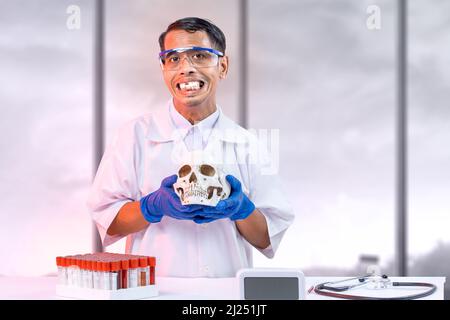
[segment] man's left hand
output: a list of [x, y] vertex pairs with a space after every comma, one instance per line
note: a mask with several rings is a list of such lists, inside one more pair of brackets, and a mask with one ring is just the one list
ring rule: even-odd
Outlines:
[[226, 178], [231, 187], [231, 192], [229, 198], [219, 201], [216, 207], [203, 207], [200, 211], [195, 212], [196, 216], [193, 220], [197, 223], [201, 223], [210, 222], [218, 219], [229, 218], [234, 221], [247, 218], [255, 209], [255, 206], [251, 200], [243, 193], [241, 183], [238, 179], [231, 175], [227, 175]]

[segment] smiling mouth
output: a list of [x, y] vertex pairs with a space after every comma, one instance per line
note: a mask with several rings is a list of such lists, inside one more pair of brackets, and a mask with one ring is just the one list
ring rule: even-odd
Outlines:
[[181, 91], [182, 92], [195, 92], [201, 89], [205, 84], [205, 82], [200, 80], [198, 81], [193, 81], [177, 83], [176, 85], [177, 89]]

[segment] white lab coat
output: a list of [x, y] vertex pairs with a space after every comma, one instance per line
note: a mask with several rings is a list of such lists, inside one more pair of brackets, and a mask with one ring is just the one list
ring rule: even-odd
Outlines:
[[[169, 113], [169, 108], [165, 106], [149, 114], [144, 115], [125, 124], [105, 151], [89, 195], [88, 204], [93, 219], [96, 224], [104, 246], [108, 246], [123, 237], [117, 236], [110, 236], [106, 232], [119, 210], [125, 203], [138, 200], [149, 193], [158, 189], [163, 178], [176, 173], [181, 163], [185, 161], [186, 149], [184, 143], [180, 143], [180, 138]], [[162, 221], [128, 236], [126, 248], [127, 253], [156, 256], [157, 262], [156, 271], [158, 276], [191, 277], [233, 277], [240, 268], [252, 267], [252, 247], [240, 234], [234, 222], [229, 219], [222, 219], [204, 224], [197, 224], [189, 220], [179, 220], [164, 216]], [[269, 258], [273, 257], [287, 228], [292, 224], [294, 217], [292, 210], [284, 195], [277, 175], [267, 175], [261, 170], [268, 160], [266, 148], [261, 148], [256, 136], [238, 125], [222, 113], [219, 106], [220, 115], [209, 138], [205, 152], [219, 160], [226, 174], [231, 174], [241, 181], [244, 191], [266, 219], [271, 243], [268, 247], [259, 251]], [[265, 151], [259, 153], [259, 159], [253, 155], [256, 149]]]

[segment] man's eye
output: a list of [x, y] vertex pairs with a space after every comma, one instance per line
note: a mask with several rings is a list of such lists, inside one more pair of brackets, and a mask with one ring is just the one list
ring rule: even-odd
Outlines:
[[172, 56], [168, 58], [168, 61], [172, 63], [175, 63], [179, 61], [179, 57], [177, 56]]
[[206, 55], [202, 53], [197, 53], [193, 55], [193, 58], [197, 60], [201, 60], [206, 59]]

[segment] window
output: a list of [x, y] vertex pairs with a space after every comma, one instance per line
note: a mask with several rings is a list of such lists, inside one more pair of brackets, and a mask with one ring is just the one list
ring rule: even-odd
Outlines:
[[91, 251], [91, 219], [86, 207], [86, 197], [92, 178], [92, 153], [91, 50], [90, 1], [77, 1], [83, 9], [83, 23], [79, 30], [69, 30], [66, 26], [66, 9], [68, 5], [59, 1], [27, 2], [5, 1], [0, 12], [0, 82], [0, 108], [1, 112], [0, 159], [1, 193], [0, 214], [3, 222], [0, 234], [2, 248], [0, 273], [6, 275], [39, 275], [55, 272], [55, 256]]
[[370, 31], [366, 26], [366, 5], [358, 1], [285, 1], [281, 4], [268, 1], [250, 1], [249, 15], [250, 87], [249, 120], [251, 128], [280, 128], [280, 171], [296, 214], [296, 222], [286, 234], [275, 260], [269, 262], [263, 257], [255, 254], [255, 265], [268, 265], [300, 267], [315, 274], [353, 274], [369, 257], [383, 265], [389, 265], [393, 259], [395, 244], [395, 180], [395, 46], [395, 5], [388, 1], [377, 2], [383, 9], [382, 29]]

